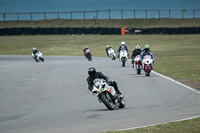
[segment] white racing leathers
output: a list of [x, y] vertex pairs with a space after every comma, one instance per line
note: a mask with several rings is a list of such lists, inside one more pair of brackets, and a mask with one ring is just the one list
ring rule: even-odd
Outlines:
[[122, 65], [122, 67], [125, 67], [125, 64], [128, 59], [128, 54], [127, 50], [123, 49], [120, 51], [119, 60], [121, 61]]
[[116, 54], [113, 48], [109, 48], [108, 50], [108, 54], [109, 58], [111, 58], [113, 60], [117, 59], [116, 58]]

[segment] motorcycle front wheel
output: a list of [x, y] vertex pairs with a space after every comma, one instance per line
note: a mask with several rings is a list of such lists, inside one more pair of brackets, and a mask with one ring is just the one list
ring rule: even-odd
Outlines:
[[122, 63], [122, 67], [126, 67], [125, 66], [126, 59], [124, 58], [121, 59]]
[[145, 74], [146, 76], [150, 76], [150, 69], [148, 65], [146, 71], [145, 69]]
[[40, 58], [41, 61], [44, 62], [44, 58]]
[[137, 74], [141, 74], [141, 66], [139, 64], [137, 67]]
[[121, 100], [120, 101], [120, 105], [117, 107], [121, 108], [124, 108], [125, 106], [125, 100], [123, 99]]
[[109, 94], [102, 94], [101, 96], [101, 100], [104, 104], [109, 110], [113, 110], [115, 106], [113, 103], [111, 98]]

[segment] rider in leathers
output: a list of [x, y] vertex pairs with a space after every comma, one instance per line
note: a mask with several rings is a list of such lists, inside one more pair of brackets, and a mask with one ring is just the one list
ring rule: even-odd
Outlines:
[[36, 53], [40, 52], [34, 47], [33, 50], [33, 52], [32, 52], [34, 56], [35, 57], [36, 57]]
[[118, 58], [120, 53], [120, 52], [122, 49], [123, 46], [125, 49], [126, 51], [127, 49], [128, 55], [129, 58], [129, 51], [127, 46], [126, 46], [124, 41], [122, 41], [121, 44], [118, 49]]
[[[154, 56], [152, 52], [150, 50], [150, 46], [148, 44], [144, 46], [144, 49], [141, 53], [140, 60], [140, 64], [142, 61], [144, 56], [146, 55], [150, 55], [153, 61], [154, 64]], [[153, 67], [152, 68], [153, 70]]]
[[[109, 46], [111, 45], [107, 45], [106, 48], [106, 53], [108, 57], [109, 55], [108, 54], [108, 50], [113, 47]], [[113, 48], [113, 50], [114, 50], [114, 49]]]
[[95, 67], [92, 66], [88, 68], [88, 73], [89, 75], [87, 79], [88, 87], [88, 88], [91, 92], [93, 88], [93, 80], [97, 78], [100, 78], [101, 80], [101, 78], [105, 80], [108, 84], [108, 85], [113, 86], [118, 94], [121, 95], [122, 94], [119, 90], [116, 82], [112, 80], [113, 81], [109, 81], [109, 78], [101, 73], [102, 72], [96, 72], [96, 71]]
[[133, 66], [132, 66], [134, 69], [134, 59], [137, 55], [141, 55], [142, 50], [141, 50], [139, 45], [137, 45], [134, 50], [133, 49], [132, 56], [131, 57]]

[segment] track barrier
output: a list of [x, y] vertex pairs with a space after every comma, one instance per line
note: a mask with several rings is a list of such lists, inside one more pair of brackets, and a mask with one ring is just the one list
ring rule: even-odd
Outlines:
[[45, 27], [47, 28], [41, 27], [36, 27], [32, 28], [26, 27], [18, 27], [14, 28], [0, 28], [0, 36], [10, 35], [8, 36], [15, 35], [58, 35], [63, 34], [61, 35], [72, 34], [91, 34], [110, 35], [112, 34], [116, 35], [135, 34], [170, 34], [168, 35], [175, 34], [200, 34], [200, 27], [165, 27], [145, 28], [122, 28], [102, 27], [58, 27]]

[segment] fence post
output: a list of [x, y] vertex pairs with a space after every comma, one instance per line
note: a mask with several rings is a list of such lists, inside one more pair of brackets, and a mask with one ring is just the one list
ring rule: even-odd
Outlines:
[[17, 21], [19, 21], [19, 13], [17, 13]]
[[85, 10], [83, 13], [83, 18], [85, 21]]
[[46, 20], [46, 12], [44, 12], [44, 20]]
[[96, 10], [96, 19], [98, 19], [98, 10]]
[[145, 10], [145, 17], [147, 20], [147, 10]]
[[109, 10], [109, 19], [110, 21], [111, 17], [110, 14], [111, 16], [110, 12], [110, 8]]
[[32, 20], [32, 13], [30, 14], [31, 16], [31, 22]]
[[4, 17], [4, 21], [5, 23], [6, 15], [6, 14], [4, 12], [3, 19]]
[[195, 10], [193, 8], [193, 19], [195, 19]]
[[133, 10], [134, 20], [135, 18], [135, 10]]
[[121, 18], [123, 21], [123, 10], [121, 10]]
[[160, 20], [160, 10], [158, 10], [158, 15]]
[[59, 19], [59, 12], [57, 12], [57, 19]]
[[169, 10], [169, 18], [171, 18], [171, 10]]
[[184, 10], [182, 10], [182, 20], [184, 17]]

